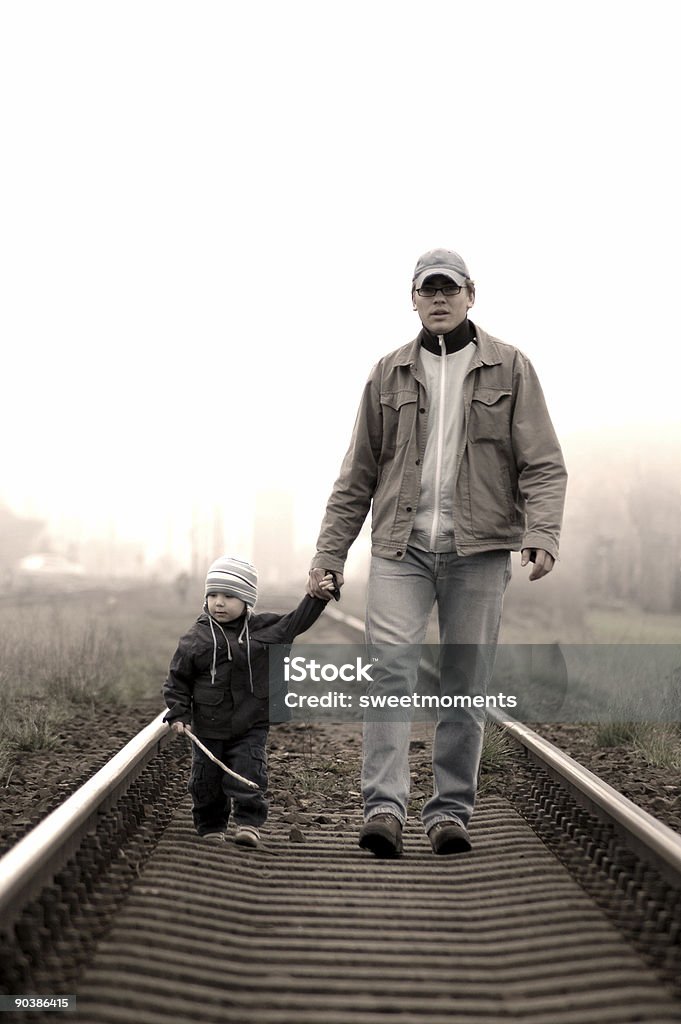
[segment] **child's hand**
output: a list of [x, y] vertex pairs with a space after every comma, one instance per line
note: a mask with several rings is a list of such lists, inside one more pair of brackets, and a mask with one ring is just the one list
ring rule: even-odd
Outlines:
[[327, 601], [331, 599], [332, 597], [339, 601], [340, 595], [339, 587], [336, 580], [335, 574], [328, 572], [319, 582], [319, 586], [322, 593], [322, 599]]
[[[326, 570], [322, 568], [314, 568], [309, 571], [308, 580], [306, 591], [307, 595], [314, 598], [328, 600], [329, 596], [333, 596], [336, 600], [340, 600], [340, 590], [343, 585], [344, 580], [342, 572], [336, 571]], [[331, 580], [331, 584], [329, 587], [329, 580]]]
[[170, 726], [171, 731], [178, 733], [184, 733], [185, 729], [185, 723], [178, 720], [171, 723]]

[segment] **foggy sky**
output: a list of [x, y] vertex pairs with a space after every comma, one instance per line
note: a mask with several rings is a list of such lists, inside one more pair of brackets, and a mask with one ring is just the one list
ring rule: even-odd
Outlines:
[[247, 546], [258, 490], [288, 487], [311, 543], [348, 440], [361, 390], [373, 361], [418, 333], [409, 293], [415, 258], [428, 247], [445, 246], [461, 251], [478, 286], [472, 320], [528, 353], [538, 370], [557, 429], [568, 450], [585, 451], [590, 437], [617, 451], [624, 437], [657, 437], [668, 446], [681, 436], [674, 387], [680, 360], [676, 317], [679, 159], [675, 126], [679, 76], [672, 2], [547, 4], [537, 2], [317, 3], [204, 4], [143, 2], [4, 5], [0, 10], [0, 128], [4, 142], [0, 260], [5, 293], [0, 309], [4, 352], [0, 497], [19, 513], [49, 517], [58, 528], [141, 539], [153, 554], [186, 535], [195, 509], [225, 508], [226, 546]]

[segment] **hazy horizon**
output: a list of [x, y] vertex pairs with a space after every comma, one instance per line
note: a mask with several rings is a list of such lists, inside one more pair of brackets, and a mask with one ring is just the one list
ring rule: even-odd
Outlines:
[[568, 515], [577, 466], [601, 458], [604, 478], [617, 482], [622, 451], [641, 445], [641, 464], [663, 455], [680, 484], [681, 418], [672, 386], [681, 361], [675, 330], [680, 161], [674, 128], [679, 81], [672, 4], [653, 1], [643, 16], [634, 4], [434, 3], [421, 7], [383, 2], [322, 8], [310, 2], [246, 7], [151, 3], [6, 5], [0, 13], [1, 122], [5, 145], [0, 252], [5, 290], [0, 319], [6, 355], [0, 421], [4, 442], [0, 497], [16, 514], [47, 519], [56, 533], [108, 537], [142, 543], [152, 562], [171, 546], [184, 550], [193, 522], [217, 538], [214, 509], [222, 510], [224, 548], [248, 550], [259, 492], [287, 491], [294, 495], [296, 544], [314, 543], [327, 496], [347, 445], [364, 380], [376, 359], [414, 337], [419, 325], [410, 303], [410, 278], [418, 254], [439, 244], [461, 251], [478, 286], [473, 322], [526, 352], [539, 374], [571, 472]]

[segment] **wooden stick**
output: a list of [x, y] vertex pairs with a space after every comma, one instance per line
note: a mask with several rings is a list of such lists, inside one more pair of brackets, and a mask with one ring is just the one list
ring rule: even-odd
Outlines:
[[249, 787], [258, 791], [260, 787], [254, 782], [245, 778], [232, 770], [216, 757], [198, 738], [189, 727], [185, 725], [184, 733], [189, 736], [190, 740], [205, 753], [208, 758], [219, 766], [223, 771], [232, 776]]

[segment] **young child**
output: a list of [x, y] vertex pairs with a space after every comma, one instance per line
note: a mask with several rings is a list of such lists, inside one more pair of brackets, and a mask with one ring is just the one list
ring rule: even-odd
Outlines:
[[329, 573], [322, 582], [325, 599], [304, 597], [296, 609], [288, 614], [252, 614], [257, 595], [257, 571], [252, 564], [226, 555], [211, 564], [205, 582], [205, 601], [203, 613], [180, 640], [163, 687], [163, 695], [169, 710], [163, 719], [178, 733], [190, 724], [195, 736], [225, 765], [261, 788], [253, 791], [221, 769], [194, 745], [189, 787], [194, 824], [200, 837], [223, 842], [231, 809], [236, 827], [235, 843], [255, 848], [260, 840], [259, 828], [267, 818], [268, 804], [264, 794], [267, 787], [267, 765], [266, 744], [269, 722], [269, 645], [290, 643], [315, 622], [334, 592], [334, 579]]

